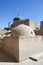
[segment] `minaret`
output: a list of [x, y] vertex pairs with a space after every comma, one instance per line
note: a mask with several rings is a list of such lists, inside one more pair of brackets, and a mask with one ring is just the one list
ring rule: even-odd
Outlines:
[[10, 22], [8, 22], [8, 27], [10, 27]]

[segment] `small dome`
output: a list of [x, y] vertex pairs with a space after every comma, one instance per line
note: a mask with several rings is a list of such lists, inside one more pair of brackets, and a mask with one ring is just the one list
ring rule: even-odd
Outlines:
[[15, 21], [21, 20], [23, 19], [19, 16], [17, 16], [12, 20]]
[[18, 25], [17, 27], [13, 28], [12, 33], [12, 35], [20, 35], [25, 36], [23, 35], [30, 36], [35, 36], [35, 34], [32, 28], [24, 24], [20, 24], [22, 25]]

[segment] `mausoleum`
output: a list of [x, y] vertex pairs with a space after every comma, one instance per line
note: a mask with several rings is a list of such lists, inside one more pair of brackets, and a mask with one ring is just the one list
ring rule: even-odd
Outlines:
[[[3, 30], [0, 30], [0, 33], [2, 33], [0, 34], [0, 49], [3, 50], [6, 54], [14, 59], [14, 61], [16, 61], [17, 62], [18, 61], [19, 62], [19, 61], [23, 61], [25, 60], [28, 59], [33, 56], [34, 57], [34, 55], [36, 55], [39, 54], [43, 52], [43, 36], [42, 36], [42, 33], [43, 33], [43, 24], [41, 24], [41, 26], [40, 29], [37, 29], [36, 22], [32, 20], [29, 19], [26, 19], [24, 20], [24, 19], [22, 19], [22, 18], [17, 16], [17, 17], [16, 17], [13, 19], [13, 22], [9, 28], [9, 30], [5, 30], [4, 28]], [[39, 31], [41, 31], [40, 33]], [[37, 60], [37, 58], [35, 58]], [[2, 34], [2, 36], [1, 35]], [[42, 23], [43, 23], [43, 22]], [[41, 35], [40, 34], [41, 34]]]

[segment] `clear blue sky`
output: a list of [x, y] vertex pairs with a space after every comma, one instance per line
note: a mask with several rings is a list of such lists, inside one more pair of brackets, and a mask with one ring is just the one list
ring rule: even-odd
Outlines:
[[0, 28], [2, 28], [6, 27], [9, 21], [12, 23], [13, 22], [13, 18], [18, 14], [24, 19], [28, 18], [32, 20], [35, 20], [37, 24], [38, 27], [40, 25], [40, 21], [43, 20], [43, 0], [0, 0]]

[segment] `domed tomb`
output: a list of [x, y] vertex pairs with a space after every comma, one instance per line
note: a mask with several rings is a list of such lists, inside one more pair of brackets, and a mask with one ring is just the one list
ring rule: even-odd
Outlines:
[[23, 35], [30, 36], [35, 36], [35, 34], [32, 28], [31, 27], [24, 24], [20, 24], [22, 25], [19, 25], [13, 28], [12, 31], [11, 35], [16, 36], [14, 35], [21, 36], [19, 35], [25, 36]]

